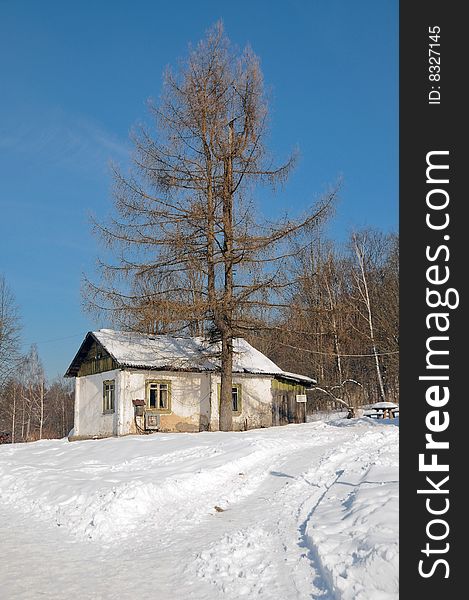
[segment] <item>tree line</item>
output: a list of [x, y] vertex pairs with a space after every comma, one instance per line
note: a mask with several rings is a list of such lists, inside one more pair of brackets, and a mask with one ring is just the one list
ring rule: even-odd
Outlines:
[[70, 382], [60, 377], [48, 383], [36, 345], [32, 345], [26, 355], [20, 351], [21, 327], [20, 313], [15, 298], [4, 277], [0, 276], [0, 442], [24, 442], [47, 438], [58, 438], [66, 436], [73, 426], [73, 413], [74, 403], [73, 388]]
[[379, 401], [399, 402], [399, 242], [397, 234], [368, 229], [351, 234], [346, 245], [325, 241], [319, 235], [299, 249], [290, 267], [295, 285], [290, 292], [287, 303], [275, 320], [252, 334], [251, 341], [286, 370], [308, 375], [318, 380], [318, 387], [310, 397], [318, 407], [339, 406], [342, 399], [349, 406], [358, 406]]

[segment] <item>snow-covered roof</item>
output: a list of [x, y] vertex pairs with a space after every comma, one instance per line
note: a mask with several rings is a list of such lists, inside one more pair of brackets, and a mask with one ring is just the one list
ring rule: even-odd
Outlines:
[[[109, 329], [102, 329], [93, 332], [89, 332], [74, 360], [67, 371], [66, 376], [72, 376], [77, 374], [83, 355], [83, 350], [93, 337], [109, 354], [120, 367], [140, 368], [160, 370], [181, 370], [214, 371], [219, 369], [220, 361], [217, 355], [220, 349], [219, 344], [210, 345], [202, 337], [179, 337], [167, 335], [151, 335], [132, 332], [117, 331]], [[316, 383], [314, 379], [304, 376], [285, 372], [266, 356], [255, 348], [242, 338], [235, 338], [234, 343], [234, 355], [233, 372], [238, 373], [246, 373], [276, 375], [284, 378], [309, 384]]]
[[294, 373], [284, 371], [283, 370], [282, 375], [283, 378], [303, 382], [306, 384], [316, 384], [317, 382], [316, 380], [307, 376], [302, 375]]

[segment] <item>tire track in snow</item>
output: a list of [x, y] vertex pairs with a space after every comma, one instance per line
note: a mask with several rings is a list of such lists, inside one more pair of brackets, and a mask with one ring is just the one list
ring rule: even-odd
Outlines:
[[[305, 530], [308, 519], [327, 492], [341, 474], [331, 470], [337, 452], [333, 441], [328, 440], [327, 447], [329, 451], [324, 455], [322, 431], [318, 431], [318, 437], [309, 441], [306, 446], [293, 452], [288, 448], [265, 468], [280, 481], [283, 476], [285, 483], [274, 486], [267, 480], [256, 492], [255, 496], [244, 499], [240, 505], [232, 508], [238, 513], [249, 514], [251, 527], [246, 527], [246, 518], [235, 519], [231, 533], [226, 533], [197, 556], [197, 570], [199, 577], [204, 577], [219, 589], [220, 593], [227, 595], [237, 572], [243, 579], [243, 563], [234, 551], [227, 554], [223, 549], [228, 546], [236, 547], [232, 542], [236, 539], [238, 544], [250, 548], [252, 553], [257, 554], [257, 561], [267, 570], [263, 555], [252, 539], [254, 530], [260, 539], [267, 539], [266, 530], [272, 529], [270, 511], [267, 523], [265, 518], [266, 504], [277, 509], [276, 531], [270, 531], [270, 537], [277, 539], [277, 545], [283, 545], [283, 554], [289, 554], [295, 557], [290, 579], [297, 589], [296, 597], [302, 600], [308, 597], [326, 600], [336, 600], [336, 594], [332, 582], [319, 557], [304, 543], [305, 537], [298, 523], [305, 506], [315, 506], [306, 517], [303, 517]], [[249, 593], [263, 598], [262, 581], [256, 581]], [[323, 473], [322, 478], [314, 484], [304, 476], [313, 473], [316, 477], [319, 471]], [[282, 595], [273, 595], [271, 589], [265, 597], [273, 599], [284, 600]], [[277, 572], [282, 570], [282, 563], [287, 559], [280, 557], [275, 568]], [[308, 455], [308, 450], [320, 449], [320, 455], [315, 457]], [[347, 449], [355, 444], [359, 436], [355, 435], [347, 445]], [[289, 514], [285, 514], [285, 506], [295, 506]], [[303, 557], [308, 560], [308, 575], [306, 571]], [[307, 593], [305, 583], [306, 576], [309, 580]], [[312, 486], [316, 488], [312, 496], [311, 492]], [[296, 475], [290, 475], [281, 471], [287, 471]], [[234, 525], [242, 525], [238, 530]], [[207, 565], [205, 571], [203, 565], [204, 561]], [[344, 451], [349, 457], [351, 452]], [[219, 559], [221, 553], [225, 558]]]
[[[329, 497], [335, 494], [330, 492], [336, 486], [342, 484], [340, 480], [350, 466], [359, 458], [363, 461], [363, 453], [366, 452], [369, 461], [366, 466], [366, 474], [378, 460], [382, 452], [379, 442], [384, 440], [384, 433], [369, 431], [363, 436], [356, 436], [342, 447], [340, 453], [334, 452], [323, 457], [320, 462], [320, 468], [315, 472], [315, 476], [324, 471], [326, 481], [331, 471], [339, 466], [345, 454], [347, 458], [345, 468], [336, 470], [334, 479], [329, 477], [329, 481], [323, 482], [323, 491], [299, 526], [300, 545], [306, 549], [313, 567], [318, 570], [330, 594], [330, 600], [341, 600], [343, 596], [341, 591], [336, 584], [334, 574], [323, 562], [321, 545], [316, 543], [315, 539], [308, 531], [309, 527], [313, 522], [318, 509], [322, 509], [322, 504], [329, 501]], [[348, 495], [347, 499], [354, 495], [363, 484], [374, 484], [363, 479], [353, 484], [344, 482], [342, 483], [352, 486], [353, 491]], [[390, 479], [387, 483], [397, 483]], [[379, 486], [382, 482], [376, 482]], [[352, 468], [352, 475], [355, 473]], [[336, 494], [341, 497], [341, 493]]]
[[318, 573], [321, 587], [327, 591], [327, 596], [324, 597], [324, 600], [338, 600], [331, 575], [324, 566], [316, 547], [313, 545], [308, 544], [308, 537], [306, 531], [308, 523], [312, 517], [320, 503], [321, 503], [332, 486], [336, 483], [343, 473], [343, 470], [336, 472], [336, 476], [329, 485], [326, 485], [321, 495], [311, 509], [306, 518], [301, 524], [298, 529], [300, 536], [300, 540], [299, 545], [307, 550], [307, 556], [310, 561], [312, 566]]
[[[284, 528], [283, 536], [286, 540], [296, 536], [298, 548], [305, 550], [303, 554], [308, 560], [313, 579], [314, 587], [307, 595], [297, 596], [302, 599], [307, 597], [325, 600], [336, 600], [340, 598], [339, 592], [334, 585], [334, 581], [332, 575], [323, 563], [319, 549], [314, 544], [308, 543], [307, 526], [317, 509], [325, 499], [330, 489], [337, 483], [344, 471], [340, 466], [349, 465], [362, 460], [367, 447], [376, 447], [383, 434], [369, 429], [363, 433], [358, 434], [350, 430], [352, 437], [345, 441], [341, 438], [341, 448], [337, 449], [336, 437], [327, 436], [330, 425], [323, 425], [318, 433], [317, 446], [320, 450], [320, 454], [309, 459], [304, 465], [304, 469], [297, 472], [292, 484], [281, 489], [270, 499], [272, 504], [276, 500], [282, 506], [298, 506], [291, 519], [290, 528], [288, 533], [284, 524], [279, 519], [279, 535]], [[295, 472], [294, 456], [290, 456], [286, 466]], [[379, 451], [373, 455], [375, 459]]]

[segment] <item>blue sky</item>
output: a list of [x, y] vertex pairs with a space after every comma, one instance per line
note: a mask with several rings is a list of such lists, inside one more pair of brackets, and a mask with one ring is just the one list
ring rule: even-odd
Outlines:
[[298, 146], [301, 159], [285, 190], [273, 197], [262, 192], [262, 208], [271, 216], [286, 209], [300, 212], [341, 176], [343, 187], [336, 217], [328, 228], [328, 236], [341, 240], [353, 229], [366, 226], [397, 230], [398, 217], [398, 0], [328, 0], [298, 0], [278, 2], [260, 0], [159, 2], [143, 0], [59, 1], [0, 0], [0, 268], [16, 298], [23, 318], [23, 342], [25, 349], [35, 341], [50, 378], [65, 371], [87, 330], [107, 325], [93, 320], [81, 309], [80, 284], [82, 273], [92, 274], [100, 246], [91, 233], [89, 215], [104, 216], [111, 211], [109, 161], [125, 165], [131, 149], [128, 137], [131, 126], [147, 118], [146, 99], [159, 97], [163, 69], [186, 54], [188, 42], [198, 42], [208, 27], [222, 17], [229, 38], [242, 48], [248, 42], [260, 57], [265, 81], [270, 90], [271, 129], [269, 145], [280, 161]]

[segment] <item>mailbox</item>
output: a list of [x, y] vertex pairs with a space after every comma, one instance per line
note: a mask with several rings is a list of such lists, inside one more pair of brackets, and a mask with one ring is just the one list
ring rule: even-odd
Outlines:
[[145, 400], [139, 399], [135, 399], [132, 401], [134, 408], [135, 412], [135, 416], [143, 416], [144, 412]]

